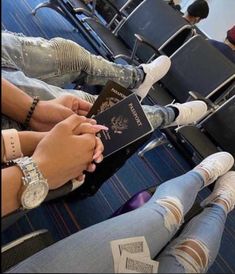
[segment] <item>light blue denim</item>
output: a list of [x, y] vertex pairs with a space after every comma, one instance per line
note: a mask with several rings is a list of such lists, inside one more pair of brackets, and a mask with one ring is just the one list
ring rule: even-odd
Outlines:
[[[148, 244], [150, 250], [151, 258], [155, 258], [160, 261], [160, 273], [185, 273], [187, 272], [182, 265], [177, 262], [173, 255], [168, 255], [168, 249], [162, 253], [160, 257], [156, 257], [163, 248], [172, 238], [176, 233], [178, 226], [172, 226], [170, 230], [166, 228], [164, 221], [164, 216], [166, 213], [165, 207], [156, 202], [166, 197], [177, 198], [182, 203], [184, 216], [192, 206], [199, 191], [203, 185], [203, 180], [200, 174], [194, 171], [189, 172], [166, 182], [159, 187], [151, 199], [142, 207], [133, 211], [108, 220], [90, 227], [74, 234], [69, 237], [58, 242], [27, 259], [8, 271], [15, 274], [16, 272], [31, 273], [114, 273], [114, 268], [110, 242], [114, 240], [131, 237], [144, 236]], [[214, 206], [204, 210], [200, 215], [190, 222], [176, 242], [185, 237], [191, 237], [194, 239], [199, 239], [208, 247], [210, 260], [207, 268], [212, 264], [217, 254], [226, 216], [222, 208]]]
[[[110, 241], [128, 237], [145, 236], [149, 246], [152, 258], [156, 257], [161, 250], [175, 234], [179, 225], [172, 226], [170, 230], [165, 226], [164, 217], [166, 210], [155, 201], [168, 196], [178, 198], [182, 204], [185, 215], [191, 207], [203, 183], [201, 176], [195, 172], [190, 172], [184, 175], [169, 181], [159, 187], [156, 193], [146, 205], [139, 209], [93, 226], [71, 236], [40, 252], [10, 270], [13, 272], [62, 272], [66, 273], [73, 272], [96, 272], [100, 273], [113, 272], [113, 261], [110, 246]], [[95, 100], [95, 96], [79, 91], [61, 89], [68, 83], [77, 80], [82, 76], [84, 82], [91, 84], [103, 84], [109, 79], [115, 80], [125, 86], [132, 85], [137, 81], [138, 73], [131, 67], [124, 67], [115, 65], [99, 57], [92, 55], [75, 43], [58, 38], [48, 41], [41, 38], [29, 38], [9, 33], [2, 33], [2, 76], [32, 96], [38, 95], [41, 99], [48, 100], [66, 93], [72, 93], [91, 102]], [[189, 237], [198, 238], [205, 243], [210, 251], [210, 265], [216, 256], [224, 223], [226, 217], [222, 209], [214, 207], [205, 209], [203, 213], [194, 219], [187, 227], [180, 237]], [[175, 118], [173, 110], [169, 107], [149, 106], [143, 106], [155, 128], [170, 124]], [[161, 272], [185, 272], [185, 270], [170, 253], [172, 244], [159, 257]], [[13, 128], [13, 124], [7, 125]]]
[[[105, 85], [108, 80], [112, 80], [119, 83], [123, 86], [131, 89], [136, 88], [142, 83], [144, 76], [143, 70], [137, 67], [129, 65], [122, 65], [113, 63], [106, 60], [100, 56], [93, 55], [85, 49], [73, 41], [57, 37], [49, 40], [39, 37], [27, 37], [22, 35], [9, 32], [2, 32], [2, 69], [9, 68], [22, 71], [26, 77], [33, 78], [43, 81], [48, 84], [63, 88], [66, 85], [73, 82], [86, 83], [90, 85]], [[42, 82], [39, 81], [35, 81], [38, 85]]]
[[[87, 273], [91, 272], [102, 273], [113, 272], [113, 261], [110, 246], [111, 240], [137, 236], [145, 236], [149, 246], [152, 258], [154, 259], [175, 234], [179, 225], [172, 226], [171, 229], [167, 228], [163, 220], [167, 210], [155, 201], [167, 197], [174, 197], [179, 199], [183, 207], [183, 215], [185, 215], [194, 203], [197, 194], [203, 184], [203, 180], [199, 174], [193, 171], [162, 184], [149, 202], [141, 208], [136, 210], [93, 226], [75, 234], [59, 242], [31, 257], [12, 269], [11, 272], [54, 272], [61, 273], [80, 272]], [[56, 42], [52, 50], [49, 41], [39, 38], [29, 38], [3, 32], [2, 41], [2, 76], [32, 96], [38, 95], [41, 99], [48, 100], [68, 92], [94, 103], [95, 97], [81, 91], [62, 89], [64, 85], [79, 78], [82, 69], [77, 65], [81, 64], [78, 59], [74, 64], [70, 58], [70, 64], [65, 60], [72, 56], [63, 55], [63, 51], [56, 50]], [[191, 222], [177, 240], [190, 237], [198, 239], [204, 242], [210, 252], [210, 266], [216, 256], [224, 226], [226, 216], [221, 208], [215, 206], [208, 208]], [[168, 125], [175, 119], [174, 112], [171, 108], [156, 106], [142, 106], [155, 128]], [[158, 259], [160, 263], [160, 272], [185, 272], [184, 268], [174, 257], [171, 252], [174, 242], [163, 251]], [[110, 71], [99, 65], [106, 61], [89, 54], [84, 53], [89, 55], [88, 60], [92, 63], [93, 71], [84, 77], [86, 82], [92, 83], [105, 78], [105, 73]], [[17, 127], [11, 120], [11, 124], [4, 123], [6, 128]], [[63, 48], [65, 52], [68, 46], [63, 39]], [[106, 62], [107, 66], [116, 68], [114, 64]], [[108, 74], [106, 79], [113, 79], [112, 75]], [[86, 70], [86, 64], [82, 63], [83, 69]], [[78, 49], [79, 45], [70, 47]], [[100, 75], [97, 81], [96, 72]]]
[[[82, 47], [72, 41], [59, 38], [48, 40], [42, 38], [26, 37], [20, 34], [16, 34], [9, 32], [2, 32], [2, 77], [14, 84], [31, 96], [38, 96], [43, 100], [48, 100], [69, 93], [77, 96], [92, 103], [96, 100], [96, 96], [87, 93], [80, 90], [68, 89], [63, 89], [64, 86], [75, 81], [86, 83], [90, 85], [98, 84], [103, 86], [109, 80], [113, 80], [126, 87], [135, 88], [143, 81], [142, 69], [129, 65], [123, 66], [108, 61], [103, 58], [90, 53]], [[174, 112], [171, 108], [156, 106], [143, 106], [150, 121], [155, 129], [161, 126], [169, 125], [175, 118]], [[13, 127], [20, 130], [20, 125], [3, 116], [3, 128]]]

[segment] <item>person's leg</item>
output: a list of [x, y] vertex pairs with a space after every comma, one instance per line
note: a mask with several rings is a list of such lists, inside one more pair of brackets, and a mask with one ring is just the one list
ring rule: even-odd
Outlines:
[[[205, 103], [201, 101], [194, 101], [183, 104], [179, 104], [171, 105], [164, 107], [156, 105], [152, 106], [142, 105], [144, 111], [154, 129], [161, 127], [172, 126], [176, 120], [178, 124], [184, 125], [190, 123], [191, 123], [199, 119], [206, 111], [207, 107]], [[23, 72], [12, 68], [4, 68], [6, 69], [2, 69], [2, 77], [9, 81], [24, 91], [31, 96], [39, 96], [41, 100], [49, 100], [60, 96], [64, 94], [69, 93], [77, 96], [89, 102], [94, 103], [97, 97], [88, 93], [79, 90], [75, 90], [63, 89], [59, 87], [49, 84], [39, 79], [31, 78], [27, 77]]]
[[51, 84], [62, 87], [66, 84], [76, 81], [82, 73], [84, 77], [84, 82], [91, 84], [102, 84], [106, 83], [108, 79], [116, 81], [125, 86], [128, 87], [139, 85], [143, 80], [144, 74], [141, 70], [131, 66], [125, 66], [119, 65], [109, 62], [103, 58], [92, 54], [73, 41], [60, 38], [54, 38], [49, 40], [39, 37], [28, 37], [9, 32], [2, 32], [2, 48], [3, 58], [10, 59], [12, 64], [15, 64], [18, 69], [23, 71], [26, 76], [39, 79]]
[[192, 101], [182, 104], [173, 104], [166, 106], [162, 106], [154, 105], [152, 106], [142, 105], [144, 111], [154, 129], [179, 125], [186, 125], [195, 122], [200, 119], [206, 114], [207, 110], [207, 105], [202, 101]]
[[79, 97], [80, 98], [92, 103], [96, 100], [97, 96], [95, 96], [80, 90], [67, 89], [63, 89], [59, 87], [52, 85], [48, 84], [45, 82], [41, 80], [27, 77], [22, 71], [10, 69], [2, 69], [2, 77], [18, 87], [25, 92], [31, 96], [38, 96], [42, 100], [48, 100], [56, 98], [66, 94], [72, 94]]
[[[182, 222], [184, 214], [190, 209], [198, 192], [204, 185], [203, 175], [201, 171], [195, 170], [173, 179], [161, 185], [151, 199], [142, 207], [133, 211], [108, 220], [81, 231], [57, 243], [29, 258], [14, 268], [9, 272], [57, 272], [110, 273], [114, 272], [112, 254], [110, 245], [110, 241], [129, 237], [144, 236], [149, 246], [151, 256], [153, 259], [175, 233]], [[231, 156], [227, 153], [223, 154], [219, 154], [220, 160], [223, 160], [225, 165], [223, 171], [227, 170]], [[215, 153], [213, 163], [218, 160]]]
[[108, 80], [112, 80], [122, 85], [131, 89], [135, 89], [136, 93], [143, 98], [153, 84], [164, 76], [170, 68], [170, 59], [165, 56], [159, 57], [150, 64], [143, 64], [139, 67], [128, 65], [121, 65], [110, 62], [101, 57], [92, 54], [74, 42], [60, 38], [55, 38], [48, 40], [42, 38], [26, 37], [7, 32], [2, 32], [2, 59], [9, 59], [13, 65], [24, 72], [26, 76], [39, 79], [51, 84], [62, 87], [68, 83], [75, 82], [82, 78], [82, 82], [91, 85], [104, 85]]
[[187, 225], [179, 237], [172, 242], [159, 256], [156, 260], [159, 261], [159, 273], [206, 273], [215, 260], [219, 250], [222, 236], [227, 215], [234, 208], [235, 198], [235, 171], [230, 171], [220, 178], [217, 182], [212, 194], [202, 203], [206, 206], [202, 213], [192, 219]]

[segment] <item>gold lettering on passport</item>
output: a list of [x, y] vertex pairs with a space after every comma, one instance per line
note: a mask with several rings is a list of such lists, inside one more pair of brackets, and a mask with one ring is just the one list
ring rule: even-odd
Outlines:
[[117, 94], [119, 96], [124, 99], [125, 97], [126, 99], [126, 96], [120, 92], [113, 88], [111, 89], [113, 93]]
[[128, 104], [129, 107], [131, 112], [132, 112], [134, 118], [138, 126], [138, 127], [142, 126], [142, 124], [137, 112], [136, 111], [133, 105], [133, 103]]

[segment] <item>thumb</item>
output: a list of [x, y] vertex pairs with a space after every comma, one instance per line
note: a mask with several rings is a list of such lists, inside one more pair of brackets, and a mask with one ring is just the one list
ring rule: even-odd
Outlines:
[[69, 107], [61, 106], [59, 112], [60, 110], [60, 114], [64, 120], [65, 119], [67, 118], [73, 114], [74, 114], [74, 111], [68, 108]]
[[72, 131], [77, 128], [80, 124], [86, 122], [87, 120], [87, 118], [83, 116], [79, 116], [79, 115], [73, 113], [72, 115], [71, 115], [60, 123], [64, 123], [62, 124], [67, 125], [70, 129]]

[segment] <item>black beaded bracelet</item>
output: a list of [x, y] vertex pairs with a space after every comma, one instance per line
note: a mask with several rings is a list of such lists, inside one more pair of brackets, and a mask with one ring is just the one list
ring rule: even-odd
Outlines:
[[26, 130], [29, 126], [29, 123], [35, 109], [37, 104], [38, 104], [39, 100], [39, 97], [37, 96], [36, 95], [33, 99], [32, 105], [31, 106], [29, 110], [26, 118], [23, 124], [23, 126]]
[[13, 161], [11, 160], [5, 163], [1, 163], [1, 168], [5, 168], [13, 166], [14, 166], [17, 164]]

